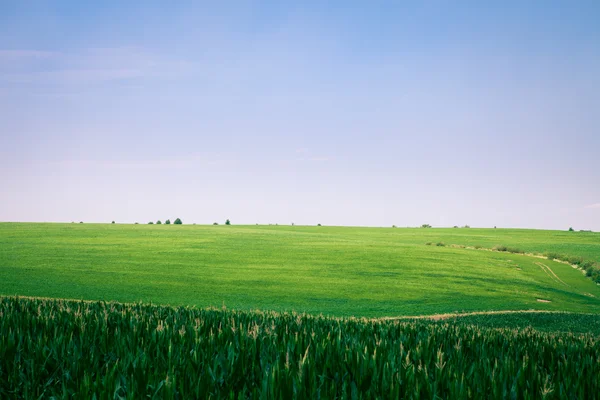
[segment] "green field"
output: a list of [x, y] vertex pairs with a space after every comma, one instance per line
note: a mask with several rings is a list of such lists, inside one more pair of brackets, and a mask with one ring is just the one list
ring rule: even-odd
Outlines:
[[[352, 318], [339, 319], [290, 313], [256, 312], [162, 307], [149, 305], [10, 298], [0, 298], [0, 398], [195, 399], [215, 398], [240, 399], [369, 399], [373, 398], [408, 399], [596, 399], [600, 391], [600, 337], [588, 334], [545, 333], [530, 329], [490, 329], [459, 323], [433, 323], [425, 321], [372, 320]], [[559, 319], [577, 324], [583, 321], [580, 317], [561, 314]]]
[[[524, 255], [453, 247], [449, 245], [481, 246], [487, 249], [497, 245], [505, 245], [536, 253], [555, 252], [598, 262], [600, 258], [600, 233], [495, 229], [430, 229], [281, 226], [236, 226], [0, 223], [0, 294], [128, 302], [151, 302], [156, 304], [212, 306], [243, 310], [252, 309], [307, 312], [313, 314], [378, 317], [497, 310], [554, 310], [600, 314], [600, 287], [570, 265]], [[435, 246], [441, 241], [447, 246]]]

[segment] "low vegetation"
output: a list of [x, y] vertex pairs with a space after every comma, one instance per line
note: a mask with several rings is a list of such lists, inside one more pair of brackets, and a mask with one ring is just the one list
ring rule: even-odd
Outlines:
[[97, 302], [92, 303], [20, 298], [0, 298], [0, 398], [11, 398], [287, 398], [594, 398], [600, 391], [600, 337], [588, 334], [545, 333], [530, 329], [491, 329], [455, 322], [404, 321], [324, 318], [291, 313], [253, 312], [248, 313], [214, 309], [204, 310]]
[[600, 235], [593, 233], [480, 229], [357, 228], [301, 226], [178, 225], [179, 229], [163, 229], [162, 225], [100, 224], [52, 224], [0, 223], [0, 295], [19, 295], [128, 302], [145, 302], [203, 307], [226, 305], [239, 310], [255, 309], [303, 312], [336, 316], [384, 317], [499, 310], [545, 310], [600, 313], [600, 288], [578, 270], [565, 264], [516, 253], [472, 250], [477, 245], [490, 249], [499, 242], [532, 253], [556, 252], [590, 260], [600, 253]]

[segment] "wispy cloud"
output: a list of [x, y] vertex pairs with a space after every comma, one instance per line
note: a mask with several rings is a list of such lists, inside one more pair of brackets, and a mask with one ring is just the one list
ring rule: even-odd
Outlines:
[[57, 56], [61, 53], [56, 52], [35, 50], [4, 50], [0, 49], [0, 61], [5, 62], [16, 61], [20, 61], [30, 59], [45, 59]]
[[74, 52], [53, 52], [23, 49], [19, 50], [0, 50], [0, 82], [16, 84], [33, 84], [37, 83], [52, 84], [69, 84], [96, 83], [146, 77], [159, 78], [170, 78], [180, 76], [193, 70], [192, 64], [183, 60], [174, 59], [164, 55], [153, 53], [141, 48], [129, 47], [116, 47], [112, 48], [89, 48]]
[[47, 163], [46, 166], [73, 169], [98, 169], [137, 170], [154, 170], [177, 169], [189, 169], [199, 167], [204, 167], [224, 165], [230, 165], [236, 162], [231, 154], [219, 154], [211, 156], [207, 156], [199, 154], [191, 154], [176, 158], [166, 158], [150, 160], [146, 159], [136, 160], [90, 160], [70, 159], [51, 162]]
[[600, 203], [593, 203], [595, 204], [591, 204], [584, 207], [584, 208], [589, 209], [600, 209]]

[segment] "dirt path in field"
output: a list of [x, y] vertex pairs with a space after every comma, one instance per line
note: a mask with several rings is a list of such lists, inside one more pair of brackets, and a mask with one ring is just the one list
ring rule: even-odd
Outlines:
[[556, 314], [564, 314], [569, 312], [560, 311], [540, 310], [504, 310], [502, 311], [483, 311], [460, 313], [449, 313], [428, 315], [414, 316], [383, 317], [377, 319], [384, 320], [392, 320], [415, 319], [427, 319], [436, 321], [439, 320], [443, 320], [458, 317], [463, 317], [477, 315], [485, 315], [508, 314], [535, 314], [539, 313]]

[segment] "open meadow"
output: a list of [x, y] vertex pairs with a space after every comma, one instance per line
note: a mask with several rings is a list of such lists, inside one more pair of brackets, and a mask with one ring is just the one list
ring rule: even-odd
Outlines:
[[501, 245], [541, 254], [549, 252], [600, 262], [600, 234], [587, 232], [458, 228], [373, 228], [286, 226], [236, 226], [1, 223], [0, 228], [0, 294], [193, 306], [202, 307], [212, 306], [243, 310], [293, 311], [336, 316], [386, 317], [497, 310], [550, 310], [600, 314], [600, 287], [578, 270], [567, 264], [527, 255], [483, 250]]

